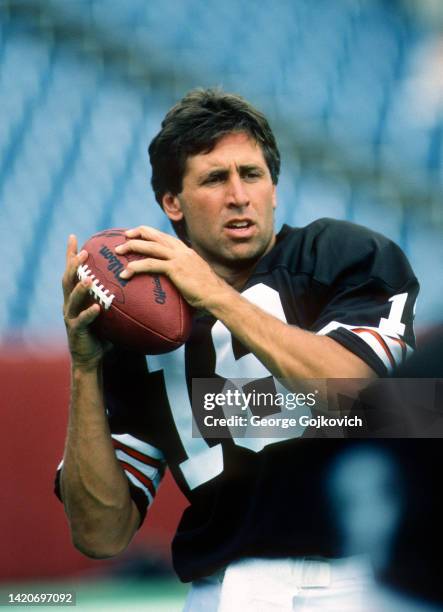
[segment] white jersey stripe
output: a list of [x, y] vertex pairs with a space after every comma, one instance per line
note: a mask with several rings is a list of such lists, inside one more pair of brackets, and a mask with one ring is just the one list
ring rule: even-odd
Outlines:
[[[361, 331], [356, 334], [370, 346], [384, 364], [388, 371], [392, 371], [392, 363], [388, 356], [384, 347], [380, 343], [380, 342], [371, 332], [367, 331], [368, 332]], [[353, 331], [352, 329], [349, 331]]]
[[153, 466], [147, 465], [141, 462], [119, 449], [116, 449], [116, 455], [118, 459], [130, 464], [152, 481], [156, 490], [161, 479], [160, 477], [159, 470]]
[[[126, 463], [133, 467], [152, 482], [153, 489], [157, 491], [162, 478], [162, 471], [155, 467], [138, 460], [127, 453], [120, 449], [115, 449], [115, 453], [118, 460]], [[160, 450], [153, 446], [140, 440], [129, 434], [112, 434], [113, 438], [145, 456], [164, 462], [164, 455]], [[153, 495], [145, 485], [132, 473], [122, 465], [123, 470], [130, 481], [144, 492], [148, 501], [148, 506], [153, 500]], [[63, 466], [63, 459], [56, 468], [59, 472]]]
[[147, 498], [148, 504], [149, 505], [153, 502], [153, 497], [150, 492], [145, 485], [138, 480], [133, 474], [125, 470], [125, 473], [128, 478], [132, 483], [133, 485], [137, 487], [143, 491]]
[[149, 457], [159, 460], [164, 461], [164, 456], [161, 450], [129, 434], [112, 434], [112, 437], [123, 444]]
[[397, 366], [401, 364], [403, 360], [404, 350], [402, 344], [405, 346], [404, 342], [400, 343], [399, 341], [394, 338], [391, 338], [387, 336], [383, 336], [385, 341], [389, 348]]
[[[412, 347], [406, 344], [400, 336], [392, 334], [388, 335], [381, 332], [379, 327], [355, 325], [344, 324], [337, 321], [332, 321], [317, 332], [318, 335], [326, 335], [332, 331], [341, 328], [346, 329], [362, 339], [375, 353], [383, 363], [389, 372], [393, 369], [392, 359], [395, 363], [398, 367], [403, 361], [404, 351], [402, 344], [406, 349], [406, 356], [409, 356], [413, 351]], [[376, 339], [378, 335], [381, 339]]]

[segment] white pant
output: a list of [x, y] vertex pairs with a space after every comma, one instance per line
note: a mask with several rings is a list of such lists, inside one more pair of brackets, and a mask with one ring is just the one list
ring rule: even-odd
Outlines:
[[368, 596], [374, 585], [372, 568], [367, 560], [360, 556], [346, 559], [325, 560], [303, 559], [246, 559], [230, 564], [225, 571], [194, 582], [186, 600], [184, 612], [364, 612], [368, 612]]

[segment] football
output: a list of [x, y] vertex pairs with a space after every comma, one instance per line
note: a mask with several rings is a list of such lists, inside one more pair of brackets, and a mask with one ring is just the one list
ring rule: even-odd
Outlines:
[[133, 253], [117, 255], [114, 248], [126, 241], [125, 229], [108, 229], [95, 234], [81, 247], [88, 252], [88, 257], [84, 264], [78, 267], [77, 273], [80, 280], [91, 278], [93, 282], [90, 292], [92, 298], [101, 305], [101, 311], [92, 325], [92, 329], [100, 338], [108, 340], [117, 345], [146, 354], [158, 354], [168, 352], [177, 348], [185, 342], [190, 334], [192, 321], [192, 310], [171, 281], [165, 275], [137, 274], [128, 280], [120, 278], [120, 274], [130, 261], [144, 258], [144, 255]]

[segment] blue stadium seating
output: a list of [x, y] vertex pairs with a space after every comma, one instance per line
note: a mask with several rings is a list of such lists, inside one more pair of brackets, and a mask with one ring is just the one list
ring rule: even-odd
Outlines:
[[99, 228], [149, 223], [169, 232], [169, 224], [151, 194], [147, 146], [168, 107], [184, 93], [184, 79], [192, 86], [221, 85], [249, 97], [268, 114], [283, 142], [283, 167], [279, 190], [278, 226], [285, 222], [302, 225], [320, 216], [333, 216], [365, 224], [394, 238], [407, 252], [424, 287], [418, 311], [421, 326], [441, 318], [442, 274], [434, 274], [443, 260], [443, 251], [438, 233], [418, 214], [410, 215], [399, 208], [380, 203], [370, 189], [319, 166], [318, 171], [301, 167], [285, 138], [287, 134], [303, 133], [303, 139], [328, 142], [369, 168], [381, 165], [405, 178], [439, 189], [443, 187], [442, 142], [443, 114], [424, 126], [414, 119], [417, 108], [405, 102], [411, 58], [428, 35], [387, 2], [347, 2], [328, 0], [275, 0], [271, 15], [267, 3], [230, 0], [221, 4], [215, 0], [163, 0], [159, 3], [136, 0], [53, 0], [53, 4], [67, 20], [76, 20], [110, 33], [115, 41], [133, 46], [143, 57], [168, 71], [170, 89], [134, 88], [108, 69], [80, 58], [60, 44], [31, 37], [25, 24], [13, 19], [0, 22], [0, 207], [1, 257], [9, 262], [0, 273], [4, 295], [0, 307], [0, 338], [45, 339], [62, 336], [60, 283], [67, 235], [73, 231], [82, 241]]

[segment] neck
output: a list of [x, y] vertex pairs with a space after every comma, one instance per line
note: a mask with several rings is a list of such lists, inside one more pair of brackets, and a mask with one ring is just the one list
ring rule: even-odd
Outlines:
[[255, 263], [254, 265], [244, 269], [238, 270], [233, 270], [226, 267], [225, 266], [215, 265], [212, 266], [215, 273], [227, 283], [239, 292], [243, 288], [251, 274], [255, 266]]
[[253, 259], [248, 262], [244, 262], [244, 267], [231, 267], [225, 263], [213, 261], [209, 263], [216, 274], [231, 286], [238, 291], [241, 291], [256, 267], [258, 263], [272, 248], [275, 244], [276, 240], [275, 234], [272, 240], [265, 251], [257, 259]]

